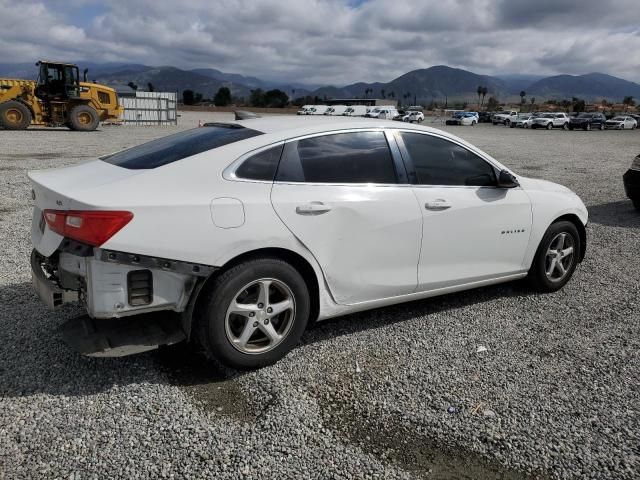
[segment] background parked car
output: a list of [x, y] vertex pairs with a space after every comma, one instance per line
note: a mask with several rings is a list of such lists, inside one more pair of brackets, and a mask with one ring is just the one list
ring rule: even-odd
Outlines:
[[623, 179], [624, 186], [627, 197], [632, 201], [635, 208], [640, 212], [640, 154], [633, 161], [629, 170], [624, 174]]
[[549, 129], [558, 128], [562, 128], [567, 130], [569, 126], [569, 116], [565, 113], [544, 113], [539, 116], [535, 117], [532, 121], [531, 126], [532, 129], [543, 128]]
[[624, 115], [620, 115], [612, 118], [611, 120], [606, 120], [605, 127], [608, 129], [635, 129], [638, 124], [636, 120], [633, 117]]
[[411, 111], [407, 112], [406, 120], [402, 119], [410, 123], [419, 123], [423, 122], [425, 117], [424, 116], [423, 112], [419, 111]]
[[343, 112], [343, 116], [364, 116], [367, 112], [367, 107], [363, 105], [353, 105], [346, 108], [344, 114]]
[[465, 112], [455, 112], [450, 118], [445, 121], [446, 126], [447, 125], [460, 125], [460, 119]]
[[304, 115], [308, 114], [308, 110], [314, 105], [304, 105], [297, 111], [297, 115]]
[[496, 112], [479, 112], [479, 117], [478, 122], [481, 123], [491, 123], [492, 121], [492, 115]]
[[502, 125], [509, 126], [512, 122], [517, 120], [518, 112], [510, 110], [512, 111], [502, 111], [497, 113], [492, 116], [492, 121], [493, 125], [504, 124]]
[[313, 105], [308, 109], [306, 114], [309, 115], [322, 115], [327, 111], [329, 107], [326, 105]]
[[535, 116], [531, 113], [526, 113], [524, 114], [520, 113], [522, 114], [518, 114], [516, 121], [511, 123], [510, 126], [512, 128], [518, 127], [519, 128], [529, 128], [531, 127], [531, 123], [534, 117]]
[[602, 113], [579, 113], [578, 115], [570, 118], [569, 125], [569, 129], [572, 130], [579, 128], [586, 130], [590, 130], [593, 128], [597, 128], [604, 131], [606, 119]]
[[393, 119], [398, 113], [395, 107], [389, 106], [384, 107], [375, 107], [365, 115], [366, 117], [384, 119]]
[[461, 116], [459, 120], [459, 124], [465, 126], [475, 126], [478, 122], [479, 117], [477, 112], [466, 112], [461, 115]]
[[345, 111], [347, 109], [347, 105], [335, 105], [329, 107], [324, 114], [325, 115], [330, 115], [335, 116], [342, 115]]

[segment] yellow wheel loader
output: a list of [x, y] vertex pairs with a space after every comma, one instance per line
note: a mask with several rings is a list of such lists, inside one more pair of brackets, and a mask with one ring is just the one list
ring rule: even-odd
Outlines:
[[10, 130], [23, 130], [31, 125], [52, 127], [65, 126], [73, 130], [84, 131], [92, 131], [96, 129], [100, 121], [119, 121], [124, 109], [119, 105], [116, 91], [108, 86], [87, 82], [87, 70], [84, 71], [84, 81], [80, 81], [77, 65], [54, 62], [40, 61], [35, 64], [40, 68], [37, 81], [0, 78], [0, 127]]

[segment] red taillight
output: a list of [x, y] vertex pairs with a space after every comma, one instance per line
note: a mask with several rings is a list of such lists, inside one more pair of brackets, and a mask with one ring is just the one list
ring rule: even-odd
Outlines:
[[44, 210], [44, 216], [45, 220], [51, 230], [65, 237], [69, 238], [94, 246], [100, 246], [108, 240], [126, 225], [133, 217], [132, 212], [122, 211], [78, 211]]

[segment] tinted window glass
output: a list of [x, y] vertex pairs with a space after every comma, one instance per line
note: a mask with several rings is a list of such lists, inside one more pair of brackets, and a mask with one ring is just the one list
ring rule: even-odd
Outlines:
[[328, 135], [306, 139], [286, 144], [277, 176], [278, 181], [321, 183], [380, 183], [385, 184], [396, 183], [396, 176], [392, 157], [383, 132], [354, 132]]
[[235, 172], [237, 177], [247, 179], [258, 180], [273, 181], [281, 154], [284, 145], [280, 145], [260, 152], [246, 159]]
[[402, 132], [401, 134], [416, 171], [418, 184], [427, 185], [455, 185], [478, 186], [492, 186], [497, 184], [493, 167], [481, 158], [464, 148], [449, 141], [429, 135]]
[[177, 161], [215, 148], [262, 134], [263, 133], [234, 124], [211, 124], [211, 126], [193, 129], [171, 135], [101, 158], [105, 162], [129, 169], [151, 169]]

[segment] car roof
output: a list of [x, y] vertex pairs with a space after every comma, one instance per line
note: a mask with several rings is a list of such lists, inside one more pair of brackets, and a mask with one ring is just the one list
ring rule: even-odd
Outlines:
[[326, 131], [367, 128], [406, 128], [444, 133], [438, 130], [413, 124], [401, 126], [388, 120], [371, 118], [349, 117], [301, 116], [277, 116], [262, 117], [229, 122], [228, 123], [236, 124], [268, 134], [272, 134], [286, 138], [325, 132]]

